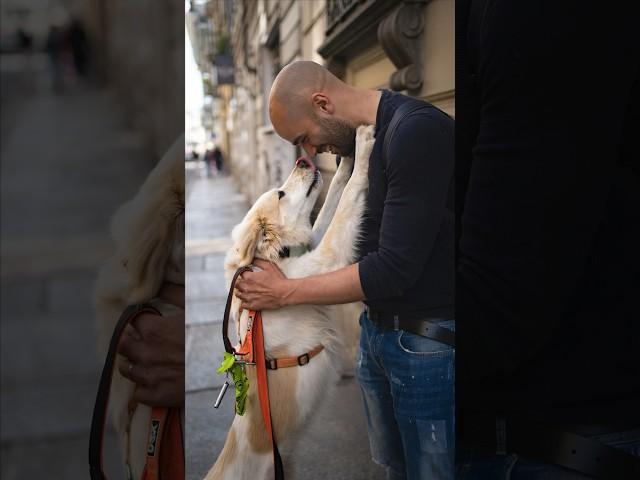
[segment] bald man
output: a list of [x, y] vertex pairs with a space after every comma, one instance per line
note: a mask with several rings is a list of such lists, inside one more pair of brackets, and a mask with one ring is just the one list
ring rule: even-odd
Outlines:
[[[269, 99], [270, 118], [277, 133], [294, 145], [300, 145], [310, 157], [325, 151], [346, 157], [354, 153], [356, 127], [365, 124], [376, 125], [376, 140], [370, 159], [367, 213], [363, 221], [363, 238], [358, 246], [359, 262], [331, 273], [288, 280], [275, 265], [258, 259], [253, 262], [264, 270], [245, 273], [237, 284], [238, 295], [246, 309], [262, 310], [300, 304], [335, 304], [364, 301], [365, 309], [360, 319], [362, 329], [357, 372], [363, 395], [373, 460], [386, 468], [389, 479], [453, 479], [454, 449], [453, 342], [447, 340], [453, 338], [453, 216], [452, 212], [453, 120], [433, 106], [387, 90], [367, 90], [348, 86], [315, 62], [299, 61], [286, 66], [275, 79]], [[382, 144], [396, 110], [409, 101], [417, 108], [401, 118], [390, 139], [387, 158], [383, 159]]]

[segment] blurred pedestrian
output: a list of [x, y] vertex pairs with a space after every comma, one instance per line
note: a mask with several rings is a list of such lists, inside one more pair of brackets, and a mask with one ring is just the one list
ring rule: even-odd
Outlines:
[[33, 35], [25, 30], [25, 29], [21, 27], [17, 30], [16, 34], [18, 45], [21, 50], [31, 50], [33, 43]]
[[211, 177], [212, 169], [212, 163], [214, 160], [213, 156], [213, 152], [209, 149], [208, 148], [205, 152], [204, 157], [206, 172], [207, 179]]
[[75, 73], [80, 77], [86, 77], [88, 71], [89, 57], [89, 46], [85, 29], [83, 25], [79, 19], [74, 18], [69, 26], [68, 31], [70, 45]]
[[64, 32], [58, 25], [52, 25], [49, 30], [46, 45], [46, 51], [49, 57], [49, 68], [51, 80], [51, 84], [54, 91], [58, 92], [62, 90], [63, 86], [63, 60], [65, 37]]
[[219, 147], [217, 146], [216, 146], [213, 151], [212, 155], [215, 162], [216, 167], [216, 171], [218, 175], [222, 175], [224, 173], [223, 170], [223, 156], [221, 151]]

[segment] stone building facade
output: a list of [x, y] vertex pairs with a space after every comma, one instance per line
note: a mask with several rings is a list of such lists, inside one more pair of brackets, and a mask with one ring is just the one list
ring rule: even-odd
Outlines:
[[[389, 88], [429, 101], [450, 114], [454, 115], [454, 0], [238, 0], [230, 8], [228, 0], [210, 0], [208, 13], [216, 26], [214, 36], [228, 38], [234, 69], [233, 85], [210, 85], [218, 101], [216, 137], [225, 139], [223, 151], [229, 160], [230, 169], [243, 193], [252, 201], [269, 188], [279, 185], [289, 173], [300, 151], [278, 136], [270, 123], [268, 113], [268, 95], [274, 78], [283, 66], [295, 60], [312, 60], [324, 65], [345, 82], [363, 88]], [[325, 189], [335, 169], [335, 157], [325, 154], [319, 156], [318, 163], [325, 178]]]

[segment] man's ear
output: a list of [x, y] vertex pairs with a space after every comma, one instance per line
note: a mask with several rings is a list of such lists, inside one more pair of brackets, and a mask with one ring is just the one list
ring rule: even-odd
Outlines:
[[334, 113], [335, 109], [334, 105], [329, 98], [325, 94], [321, 93], [313, 93], [312, 96], [312, 104], [314, 108], [324, 113], [332, 115]]

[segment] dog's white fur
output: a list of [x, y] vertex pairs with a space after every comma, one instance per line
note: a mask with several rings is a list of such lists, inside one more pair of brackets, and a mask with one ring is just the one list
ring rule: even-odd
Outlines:
[[[175, 313], [177, 307], [163, 302], [156, 297], [163, 283], [168, 282], [184, 285], [184, 234], [185, 230], [184, 203], [185, 178], [184, 173], [184, 138], [180, 136], [148, 176], [135, 197], [120, 208], [112, 218], [111, 229], [116, 245], [116, 251], [99, 272], [96, 285], [95, 297], [96, 311], [99, 324], [99, 346], [103, 359], [108, 349], [110, 338], [120, 315], [127, 305], [142, 303], [151, 303], [165, 315]], [[140, 404], [131, 418], [129, 443], [125, 436], [129, 422], [128, 403], [133, 396], [134, 384], [120, 375], [116, 368], [113, 377], [109, 408], [112, 419], [120, 438], [123, 451], [123, 461], [127, 456], [126, 448], [129, 444], [129, 457], [133, 478], [141, 478], [146, 456], [148, 426], [151, 410], [148, 406]]]
[[[343, 159], [331, 183], [325, 203], [312, 229], [309, 216], [320, 189], [319, 183], [305, 196], [315, 176], [311, 169], [296, 167], [280, 190], [286, 193], [280, 200], [277, 188], [263, 194], [232, 233], [234, 244], [226, 257], [225, 267], [228, 283], [238, 267], [249, 265], [254, 257], [266, 259], [276, 263], [288, 278], [297, 278], [334, 271], [353, 263], [368, 186], [368, 163], [375, 139], [373, 125], [357, 129], [355, 161], [351, 158]], [[333, 353], [339, 348], [343, 329], [355, 329], [342, 326], [352, 318], [351, 326], [356, 322], [352, 305], [298, 305], [263, 312], [266, 355], [270, 358], [301, 355], [320, 344], [326, 348], [305, 366], [268, 371], [273, 427], [281, 451], [291, 451], [295, 445], [296, 432], [318, 406], [336, 373], [332, 366]], [[273, 463], [271, 449], [260, 411], [254, 367], [246, 367], [250, 385], [245, 416], [235, 417], [222, 452], [205, 479], [212, 480], [245, 480], [266, 479], [273, 475]], [[278, 258], [281, 247], [310, 242], [315, 248], [300, 257]], [[239, 299], [235, 298], [231, 310], [242, 338], [246, 330], [248, 312], [240, 312]]]

